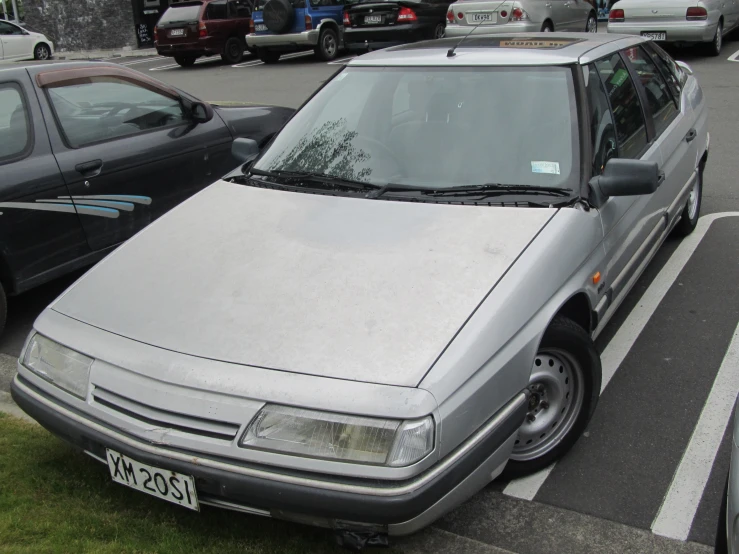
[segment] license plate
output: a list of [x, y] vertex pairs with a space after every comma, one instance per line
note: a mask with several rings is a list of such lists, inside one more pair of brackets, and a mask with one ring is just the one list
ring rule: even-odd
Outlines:
[[492, 14], [488, 13], [478, 13], [474, 14], [471, 14], [471, 19], [473, 22], [492, 21], [493, 17]]
[[367, 24], [378, 24], [382, 22], [382, 16], [378, 15], [370, 15], [364, 17], [364, 23]]
[[184, 36], [185, 32], [184, 29], [174, 29], [170, 30], [169, 34], [171, 37], [180, 36]]
[[267, 31], [267, 28], [265, 24], [256, 24], [255, 27], [255, 31], [258, 32], [263, 32]]
[[199, 512], [199, 506], [193, 477], [168, 470], [158, 468], [141, 463], [110, 449], [106, 449], [109, 471], [114, 481], [159, 498], [185, 507]]
[[666, 32], [643, 32], [642, 31], [641, 36], [647, 38], [651, 40], [660, 41], [665, 41], [666, 39]]

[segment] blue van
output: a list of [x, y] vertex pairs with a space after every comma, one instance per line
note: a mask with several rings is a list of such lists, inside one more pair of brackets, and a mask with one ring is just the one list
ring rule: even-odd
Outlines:
[[252, 14], [250, 33], [246, 38], [248, 47], [256, 50], [258, 57], [265, 63], [276, 63], [282, 54], [312, 49], [320, 60], [329, 61], [335, 59], [343, 42], [343, 16], [344, 0], [259, 0], [256, 9]]

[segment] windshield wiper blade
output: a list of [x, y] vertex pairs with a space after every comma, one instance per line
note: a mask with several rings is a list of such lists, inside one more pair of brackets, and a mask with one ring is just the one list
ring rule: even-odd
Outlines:
[[390, 183], [367, 195], [376, 198], [388, 192], [419, 192], [423, 194], [432, 196], [451, 195], [473, 195], [494, 196], [506, 194], [527, 194], [557, 196], [570, 196], [573, 189], [554, 187], [543, 187], [528, 185], [509, 185], [494, 183], [489, 183], [477, 185], [466, 185], [436, 188], [432, 187]]
[[381, 188], [380, 185], [359, 181], [353, 180], [331, 175], [319, 173], [279, 170], [268, 171], [251, 168], [247, 171], [253, 175], [282, 179], [286, 179], [292, 181], [307, 182], [315, 184], [333, 185], [333, 187], [339, 186], [358, 190], [377, 189]]

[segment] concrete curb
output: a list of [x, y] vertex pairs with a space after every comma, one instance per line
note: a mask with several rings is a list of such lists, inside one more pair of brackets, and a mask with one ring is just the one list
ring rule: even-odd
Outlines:
[[0, 390], [0, 412], [7, 414], [37, 425], [39, 424], [24, 412], [14, 403], [10, 394]]

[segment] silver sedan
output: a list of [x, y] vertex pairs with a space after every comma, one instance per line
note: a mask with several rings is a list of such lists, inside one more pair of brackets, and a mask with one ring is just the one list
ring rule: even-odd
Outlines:
[[723, 37], [739, 26], [739, 3], [735, 0], [620, 0], [614, 4], [609, 13], [608, 32], [612, 33], [637, 35], [663, 42], [687, 44], [704, 44], [708, 53], [717, 57], [722, 50]]
[[447, 39], [382, 50], [352, 60], [301, 108], [258, 158], [257, 143], [239, 138], [232, 149], [245, 165], [160, 218], [93, 268], [40, 315], [22, 353], [11, 391], [16, 402], [40, 423], [108, 466], [113, 481], [192, 510], [207, 504], [370, 536], [414, 533], [458, 505], [504, 472], [509, 478], [541, 470], [566, 453], [584, 431], [596, 407], [601, 389], [601, 363], [594, 342], [669, 233], [689, 235], [697, 224], [709, 145], [705, 102], [697, 79], [650, 41], [625, 35], [552, 33], [546, 40], [525, 35]]

